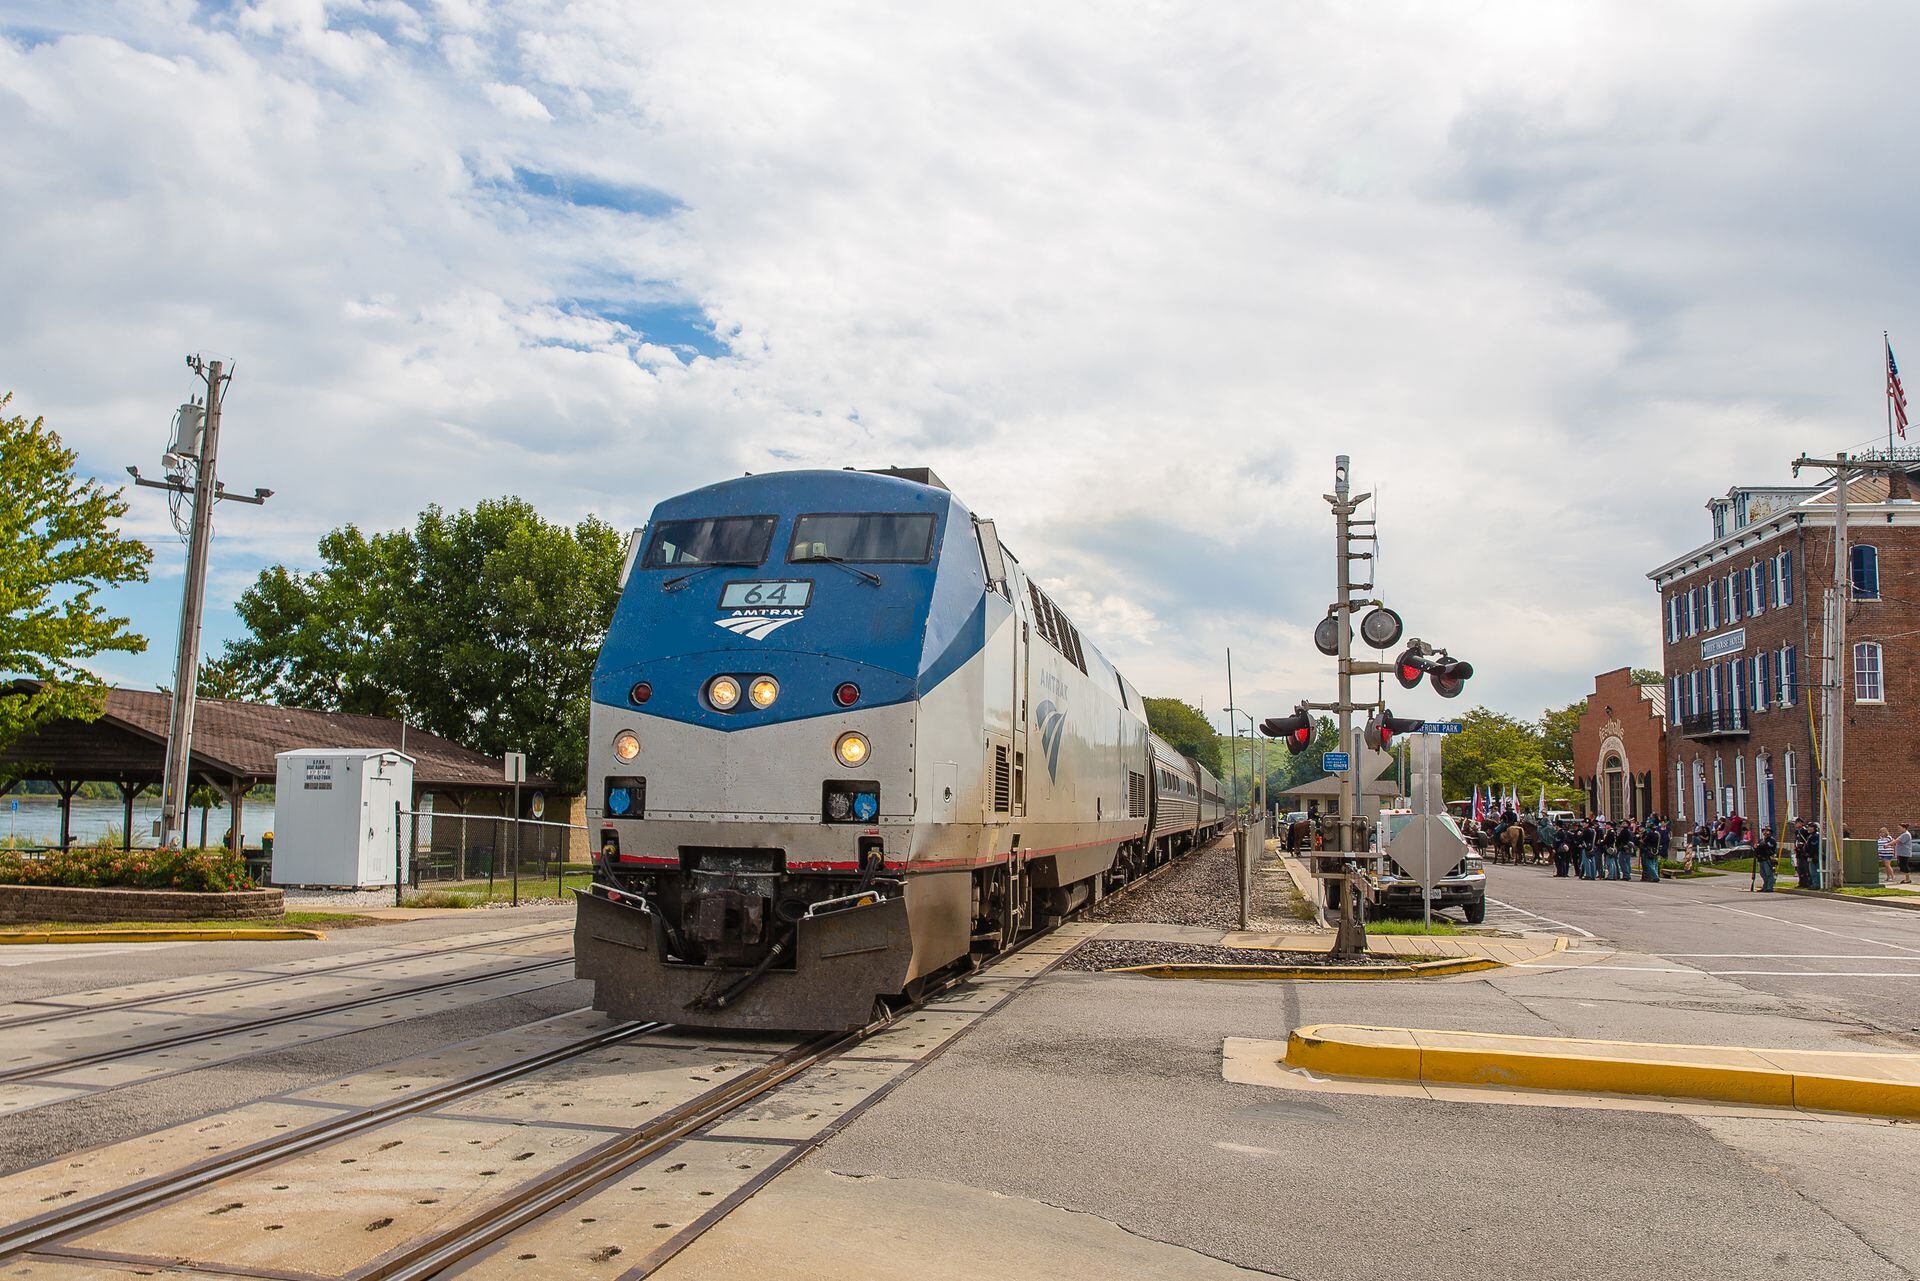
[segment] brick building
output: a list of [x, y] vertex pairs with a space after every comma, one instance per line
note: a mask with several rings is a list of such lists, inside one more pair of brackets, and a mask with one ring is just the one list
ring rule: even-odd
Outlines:
[[1667, 703], [1663, 685], [1635, 685], [1628, 667], [1596, 676], [1594, 693], [1589, 694], [1572, 742], [1576, 781], [1586, 794], [1587, 812], [1614, 820], [1643, 820], [1653, 814], [1672, 815], [1672, 793], [1666, 729]]
[[[1741, 487], [1709, 502], [1712, 539], [1648, 574], [1660, 594], [1670, 771], [1675, 819], [1695, 823], [1734, 814], [1768, 826], [1817, 814], [1820, 690], [1832, 680], [1822, 670], [1827, 601], [1833, 585], [1834, 494], [1828, 487]], [[1846, 822], [1853, 834], [1871, 836], [1912, 817], [1920, 727], [1911, 712], [1920, 698], [1920, 636], [1916, 636], [1914, 603], [1920, 600], [1920, 515], [1907, 475], [1856, 480], [1849, 488], [1848, 539], [1852, 586], [1848, 603], [1848, 654], [1840, 657], [1846, 712]]]

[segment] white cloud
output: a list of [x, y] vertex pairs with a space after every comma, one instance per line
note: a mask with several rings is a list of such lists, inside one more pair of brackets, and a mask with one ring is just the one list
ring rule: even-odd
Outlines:
[[537, 97], [523, 86], [515, 84], [487, 83], [483, 88], [487, 98], [501, 111], [508, 116], [531, 121], [549, 121], [553, 119], [552, 113]]
[[[1229, 5], [1199, 24], [1168, 8], [988, 3], [953, 11], [763, 4], [712, 8], [263, 0], [223, 17], [127, 4], [87, 29], [65, 6], [26, 6], [0, 40], [0, 267], [16, 305], [0, 315], [1, 377], [108, 473], [154, 455], [186, 350], [217, 349], [239, 360], [223, 472], [281, 496], [221, 525], [221, 555], [238, 578], [263, 558], [304, 558], [332, 524], [399, 525], [420, 508], [515, 490], [563, 518], [590, 509], [632, 523], [660, 496], [725, 475], [797, 464], [931, 464], [978, 507], [1143, 688], [1224, 703], [1223, 649], [1232, 644], [1241, 701], [1279, 707], [1328, 683], [1304, 636], [1329, 595], [1330, 533], [1321, 498], [1336, 451], [1384, 498], [1385, 589], [1417, 634], [1450, 643], [1480, 668], [1471, 694], [1520, 713], [1582, 695], [1593, 671], [1656, 657], [1656, 618], [1644, 570], [1700, 538], [1708, 493], [1781, 473], [1789, 456], [1874, 435], [1879, 328], [1919, 335], [1898, 128], [1916, 93], [1896, 57], [1918, 19], [1896, 3], [1851, 6], [1848, 20], [1780, 7], [1561, 5]], [[705, 313], [730, 349], [688, 359], [674, 307]]]

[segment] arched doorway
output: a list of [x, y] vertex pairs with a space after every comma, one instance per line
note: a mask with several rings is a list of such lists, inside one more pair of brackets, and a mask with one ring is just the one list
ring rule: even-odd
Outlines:
[[1603, 758], [1601, 775], [1604, 816], [1611, 821], [1620, 822], [1627, 814], [1627, 799], [1626, 795], [1627, 777], [1624, 759], [1614, 752]]

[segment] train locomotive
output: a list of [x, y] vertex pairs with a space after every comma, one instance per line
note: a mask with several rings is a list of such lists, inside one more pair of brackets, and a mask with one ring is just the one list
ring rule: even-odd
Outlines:
[[591, 683], [587, 811], [599, 830], [593, 886], [577, 897], [576, 974], [593, 981], [595, 1006], [616, 1016], [690, 1025], [825, 1031], [864, 1026], [889, 999], [918, 992], [929, 977], [1001, 948], [1217, 834], [1227, 810], [1218, 779], [1149, 731], [1140, 692], [1089, 643], [996, 535], [926, 469], [765, 473], [715, 484], [660, 502], [630, 551], [620, 598]]

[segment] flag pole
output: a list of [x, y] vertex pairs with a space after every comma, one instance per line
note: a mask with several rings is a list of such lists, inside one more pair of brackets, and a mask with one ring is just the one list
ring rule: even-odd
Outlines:
[[1889, 461], [1894, 458], [1893, 387], [1890, 373], [1894, 367], [1890, 349], [1890, 336], [1887, 331], [1883, 331], [1883, 353], [1886, 362], [1887, 384], [1884, 388], [1887, 414]]

